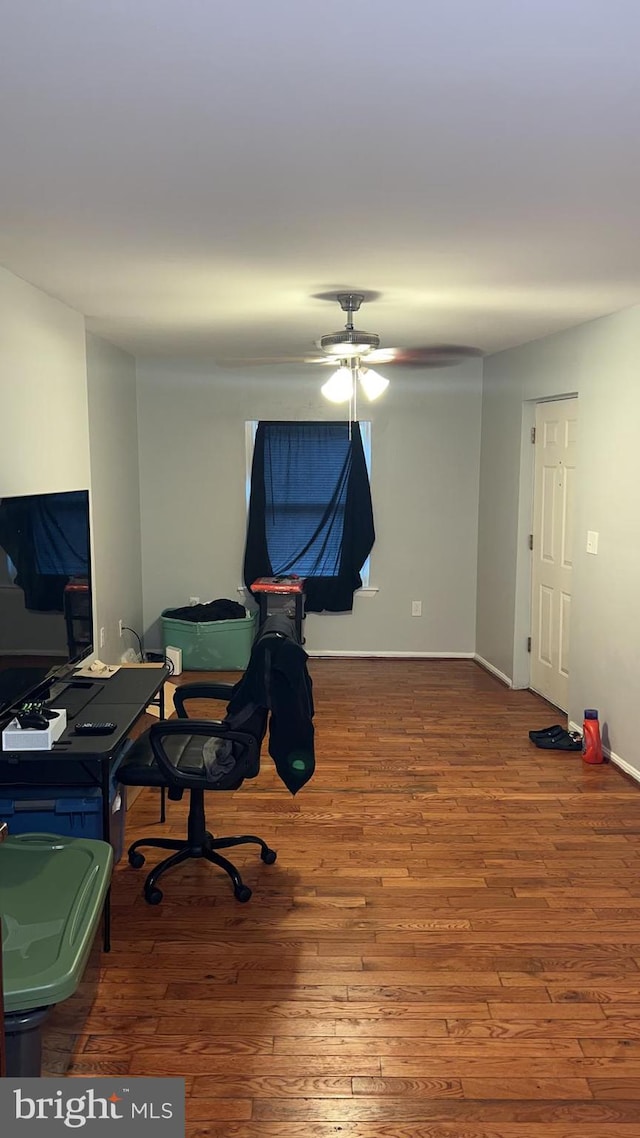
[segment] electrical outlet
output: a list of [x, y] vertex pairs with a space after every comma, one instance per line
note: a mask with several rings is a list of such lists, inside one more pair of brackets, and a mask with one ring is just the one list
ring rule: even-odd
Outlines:
[[191, 596], [189, 599], [189, 604], [193, 606], [194, 605], [198, 605], [200, 602], [200, 598], [195, 596]]
[[104, 626], [99, 629], [99, 647], [104, 649], [105, 641], [105, 630]]
[[121, 618], [118, 623], [118, 625], [119, 637], [122, 638], [123, 630], [123, 622]]
[[419, 600], [413, 600], [411, 607], [411, 615], [414, 617], [420, 617], [422, 614], [422, 602]]

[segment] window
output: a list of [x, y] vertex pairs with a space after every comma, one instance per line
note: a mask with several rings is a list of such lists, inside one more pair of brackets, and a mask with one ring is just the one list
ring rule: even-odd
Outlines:
[[[317, 498], [314, 502], [306, 500], [301, 488], [297, 503], [292, 504], [289, 524], [283, 527], [282, 534], [278, 535], [272, 526], [272, 539], [279, 554], [276, 559], [283, 567], [274, 570], [274, 574], [294, 572], [303, 577], [311, 570], [309, 551], [295, 568], [285, 569], [284, 565], [287, 559], [288, 550], [291, 546], [295, 547], [295, 534], [298, 520], [302, 526], [303, 516], [306, 512], [308, 518], [320, 516], [320, 504]], [[245, 446], [246, 468], [245, 489], [247, 513], [249, 511], [251, 488], [251, 476], [254, 447], [258, 421], [254, 420], [245, 422]], [[371, 475], [371, 421], [360, 421], [360, 429], [367, 472], [369, 479]], [[368, 587], [370, 579], [370, 556], [366, 561], [360, 571], [363, 587]], [[288, 535], [285, 539], [285, 530]]]
[[308, 611], [343, 611], [352, 607], [353, 590], [362, 585], [362, 570], [368, 571], [368, 559], [374, 536], [368, 473], [370, 461], [370, 423], [353, 425], [351, 435], [345, 422], [267, 422], [246, 424], [247, 452], [253, 451], [250, 470], [247, 462], [247, 490], [249, 517], [244, 581], [248, 587], [259, 576], [296, 574], [306, 578], [307, 607]]

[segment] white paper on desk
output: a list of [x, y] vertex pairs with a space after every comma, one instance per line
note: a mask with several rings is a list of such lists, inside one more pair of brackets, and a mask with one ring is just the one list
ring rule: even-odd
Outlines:
[[[167, 680], [163, 686], [164, 704], [164, 708], [165, 718], [170, 718], [174, 713], [175, 709], [173, 700], [177, 685]], [[160, 708], [155, 704], [151, 704], [146, 709], [146, 713], [160, 719]]]
[[92, 663], [84, 666], [74, 672], [74, 677], [98, 680], [105, 680], [117, 673], [120, 669], [120, 665], [110, 665], [104, 664], [100, 661], [95, 661]]

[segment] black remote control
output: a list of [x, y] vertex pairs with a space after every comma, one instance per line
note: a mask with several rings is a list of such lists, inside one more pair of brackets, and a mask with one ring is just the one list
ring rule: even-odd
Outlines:
[[74, 730], [76, 735], [104, 735], [111, 734], [116, 728], [116, 724], [112, 722], [85, 722], [76, 724]]

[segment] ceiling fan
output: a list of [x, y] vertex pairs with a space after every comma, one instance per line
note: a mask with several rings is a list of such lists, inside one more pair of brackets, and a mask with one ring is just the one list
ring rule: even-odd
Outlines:
[[379, 335], [356, 328], [353, 321], [354, 313], [358, 312], [363, 302], [374, 298], [377, 294], [351, 291], [319, 294], [317, 299], [336, 300], [347, 317], [344, 329], [323, 335], [315, 344], [319, 351], [316, 355], [268, 357], [234, 362], [237, 364], [291, 364], [295, 363], [314, 364], [337, 367], [336, 371], [322, 387], [322, 394], [331, 401], [338, 403], [353, 400], [359, 386], [369, 400], [378, 398], [388, 387], [389, 381], [372, 369], [372, 365], [438, 368], [459, 364], [466, 359], [483, 355], [479, 349], [461, 345], [441, 344], [412, 348], [389, 347], [381, 349]]
[[459, 363], [464, 359], [481, 355], [481, 350], [464, 346], [443, 344], [413, 348], [402, 348], [398, 347], [380, 348], [380, 336], [354, 328], [353, 313], [359, 311], [361, 304], [369, 298], [364, 293], [341, 292], [333, 295], [323, 294], [323, 299], [335, 299], [348, 317], [344, 330], [322, 336], [315, 344], [325, 353], [325, 357], [304, 357], [308, 362], [329, 363], [336, 358], [350, 358], [354, 356], [366, 356], [368, 361], [396, 365], [438, 367]]
[[335, 298], [347, 316], [344, 330], [323, 335], [316, 344], [325, 355], [312, 362], [331, 363], [339, 359], [340, 367], [321, 388], [323, 396], [334, 402], [344, 402], [353, 397], [359, 383], [369, 401], [378, 398], [388, 387], [389, 381], [371, 368], [372, 363], [418, 367], [441, 367], [456, 364], [467, 358], [481, 354], [478, 349], [461, 346], [448, 345], [414, 348], [380, 348], [380, 338], [377, 334], [356, 329], [353, 322], [353, 314], [358, 311], [365, 297], [363, 293], [343, 292], [336, 294]]

